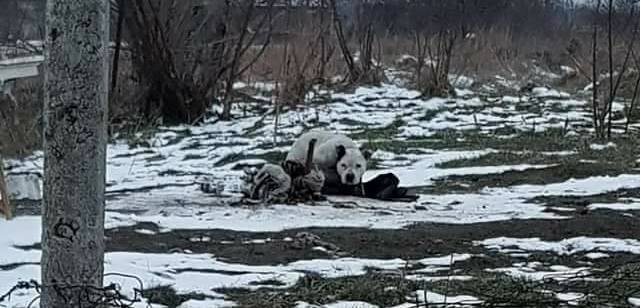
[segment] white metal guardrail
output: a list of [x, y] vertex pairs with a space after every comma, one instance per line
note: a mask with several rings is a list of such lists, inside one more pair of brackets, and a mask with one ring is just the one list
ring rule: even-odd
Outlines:
[[39, 76], [39, 65], [44, 61], [44, 57], [40, 55], [36, 55], [34, 56], [27, 56], [8, 59], [0, 60], [0, 92], [11, 97], [12, 97], [11, 91], [13, 83], [16, 79]]

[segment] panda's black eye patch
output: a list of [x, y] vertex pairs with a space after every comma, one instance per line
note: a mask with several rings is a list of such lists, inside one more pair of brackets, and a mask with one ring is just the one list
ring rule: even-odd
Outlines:
[[342, 166], [341, 167], [344, 169], [348, 168], [346, 167], [348, 166], [344, 163], [340, 165]]
[[357, 164], [356, 167], [358, 169], [362, 168], [362, 165], [361, 164]]

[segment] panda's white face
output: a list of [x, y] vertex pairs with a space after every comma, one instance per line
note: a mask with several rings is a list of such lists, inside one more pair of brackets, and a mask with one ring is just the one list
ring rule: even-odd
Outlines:
[[366, 171], [367, 162], [364, 156], [359, 149], [345, 149], [344, 154], [338, 161], [336, 166], [337, 172], [340, 178], [341, 183], [347, 185], [356, 185], [360, 184], [363, 176]]

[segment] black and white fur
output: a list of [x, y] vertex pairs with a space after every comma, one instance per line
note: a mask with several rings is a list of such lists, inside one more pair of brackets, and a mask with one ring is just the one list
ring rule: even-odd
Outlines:
[[265, 164], [260, 170], [254, 171], [246, 169], [245, 172], [243, 191], [248, 198], [252, 200], [259, 200], [270, 203], [276, 202], [297, 201], [311, 199], [318, 199], [324, 184], [324, 175], [313, 162], [313, 157], [316, 140], [312, 138], [309, 142], [306, 160], [302, 163], [295, 161], [285, 160], [281, 165], [271, 164]]
[[314, 152], [317, 141], [316, 139], [310, 139], [305, 160], [305, 164], [303, 165], [296, 161], [287, 160], [283, 163], [283, 167], [287, 173], [292, 177], [292, 187], [290, 195], [291, 200], [304, 201], [310, 198], [315, 200], [322, 199], [321, 194], [325, 179], [324, 173], [313, 163]]
[[313, 130], [302, 135], [295, 141], [285, 160], [304, 163], [306, 159], [309, 146], [310, 140], [315, 139], [317, 140], [313, 154], [313, 162], [323, 173], [325, 177], [325, 185], [346, 185], [353, 186], [361, 184], [362, 178], [367, 169], [367, 156], [363, 154], [355, 142], [350, 138], [344, 135], [318, 130]]

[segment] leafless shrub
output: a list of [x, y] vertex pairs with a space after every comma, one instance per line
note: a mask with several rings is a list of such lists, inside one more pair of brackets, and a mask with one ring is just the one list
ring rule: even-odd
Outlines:
[[[255, 0], [241, 0], [236, 3], [236, 7], [240, 8], [236, 17], [231, 19], [227, 18], [227, 24], [230, 24], [232, 20], [236, 20], [240, 22], [240, 26], [236, 28], [234, 41], [224, 50], [224, 58], [228, 58], [227, 63], [223, 62], [221, 70], [227, 76], [224, 80], [224, 95], [222, 101], [223, 109], [220, 118], [223, 120], [231, 120], [231, 105], [233, 94], [233, 86], [236, 80], [256, 61], [261, 57], [271, 41], [271, 29], [273, 22], [272, 9], [276, 1], [272, 0], [261, 2], [261, 5], [257, 6]], [[243, 65], [243, 60], [252, 47], [257, 47], [258, 51]], [[233, 8], [228, 0], [225, 5], [227, 11]], [[258, 38], [262, 39], [262, 44], [257, 42]], [[261, 12], [256, 12], [259, 8]]]
[[[201, 7], [192, 7], [184, 4], [180, 1], [137, 0], [125, 3], [131, 6], [126, 12], [125, 19], [129, 43], [133, 53], [133, 64], [141, 84], [140, 90], [144, 92], [141, 103], [146, 120], [161, 117], [170, 122], [192, 122], [205, 113], [207, 107], [213, 96], [211, 90], [217, 82], [218, 70], [219, 49], [207, 44], [210, 38], [199, 30], [212, 24], [212, 16]], [[223, 36], [222, 33], [215, 33], [216, 38]]]
[[13, 89], [14, 99], [4, 96], [0, 94], [0, 152], [6, 157], [16, 158], [23, 157], [41, 148], [42, 137], [41, 136], [41, 119], [43, 96], [41, 78], [29, 78], [27, 79], [17, 80]]
[[17, 40], [30, 40], [37, 39], [42, 33], [44, 25], [44, 1], [30, 0], [5, 0], [0, 2], [2, 9], [0, 12], [0, 43], [13, 42]]
[[[219, 94], [223, 95], [223, 110], [221, 118], [228, 120], [230, 116], [230, 95], [233, 83], [245, 68], [240, 66], [242, 58], [269, 25], [270, 15], [257, 7], [254, 1], [245, 0], [218, 2], [213, 2], [206, 5], [196, 5], [194, 1], [186, 4], [182, 1], [136, 0], [127, 4], [132, 6], [125, 15], [125, 21], [133, 55], [133, 64], [145, 94], [143, 98], [143, 114], [148, 120], [160, 116], [170, 122], [191, 123], [201, 118], [209, 106]], [[225, 91], [220, 91], [223, 84]]]
[[[375, 16], [371, 16], [370, 4], [366, 1], [362, 0], [358, 1], [355, 6], [356, 22], [350, 34], [345, 30], [344, 19], [341, 15], [336, 0], [330, 0], [333, 13], [333, 23], [337, 41], [345, 63], [348, 72], [346, 80], [348, 84], [357, 84], [361, 83], [370, 84], [376, 84], [381, 82], [384, 77], [380, 68], [374, 61], [373, 52], [377, 34], [374, 27]], [[352, 40], [357, 43], [358, 57], [354, 57], [355, 54], [349, 44]]]
[[306, 22], [307, 26], [300, 24], [296, 26], [292, 24], [290, 16], [287, 16], [289, 28], [295, 28], [300, 29], [294, 34], [281, 46], [282, 58], [276, 79], [279, 85], [277, 96], [278, 100], [286, 104], [294, 104], [304, 102], [307, 94], [317, 85], [326, 85], [328, 65], [335, 52], [335, 46], [331, 40], [330, 31], [330, 13], [327, 6], [322, 6], [312, 16], [313, 22]]
[[[620, 87], [623, 79], [626, 75], [635, 56], [635, 47], [640, 29], [640, 21], [635, 0], [594, 0], [591, 23], [590, 60], [578, 59], [578, 43], [574, 41], [569, 50], [575, 63], [582, 73], [590, 79], [592, 96], [592, 122], [596, 136], [600, 138], [611, 138], [613, 125], [613, 105], [618, 96]], [[637, 91], [633, 90], [632, 104], [637, 96]], [[590, 67], [590, 72], [586, 71], [585, 66]], [[633, 111], [633, 106], [629, 106], [628, 110]], [[629, 124], [625, 124], [626, 130]]]
[[[256, 61], [246, 70], [241, 78], [249, 84], [255, 81], [273, 81], [277, 84], [273, 91], [263, 91], [259, 94], [270, 95], [280, 103], [284, 105], [292, 105], [304, 103], [308, 93], [320, 87], [330, 86], [332, 77], [339, 75], [344, 66], [337, 57], [337, 45], [332, 33], [332, 13], [328, 4], [328, 0], [318, 0], [315, 6], [311, 7], [294, 6], [291, 2], [276, 8], [274, 15], [278, 16], [275, 23], [272, 35], [272, 42], [266, 49], [262, 57]], [[248, 53], [256, 53], [255, 49]], [[249, 54], [246, 58], [252, 58]]]
[[[466, 7], [464, 0], [452, 5], [448, 2], [430, 3], [414, 3], [411, 8], [412, 16], [416, 22], [413, 32], [414, 46], [414, 55], [417, 60], [415, 75], [415, 83], [425, 96], [447, 96], [453, 90], [448, 79], [451, 71], [451, 65], [457, 45], [469, 31], [463, 17]], [[422, 18], [426, 22], [419, 22]]]

